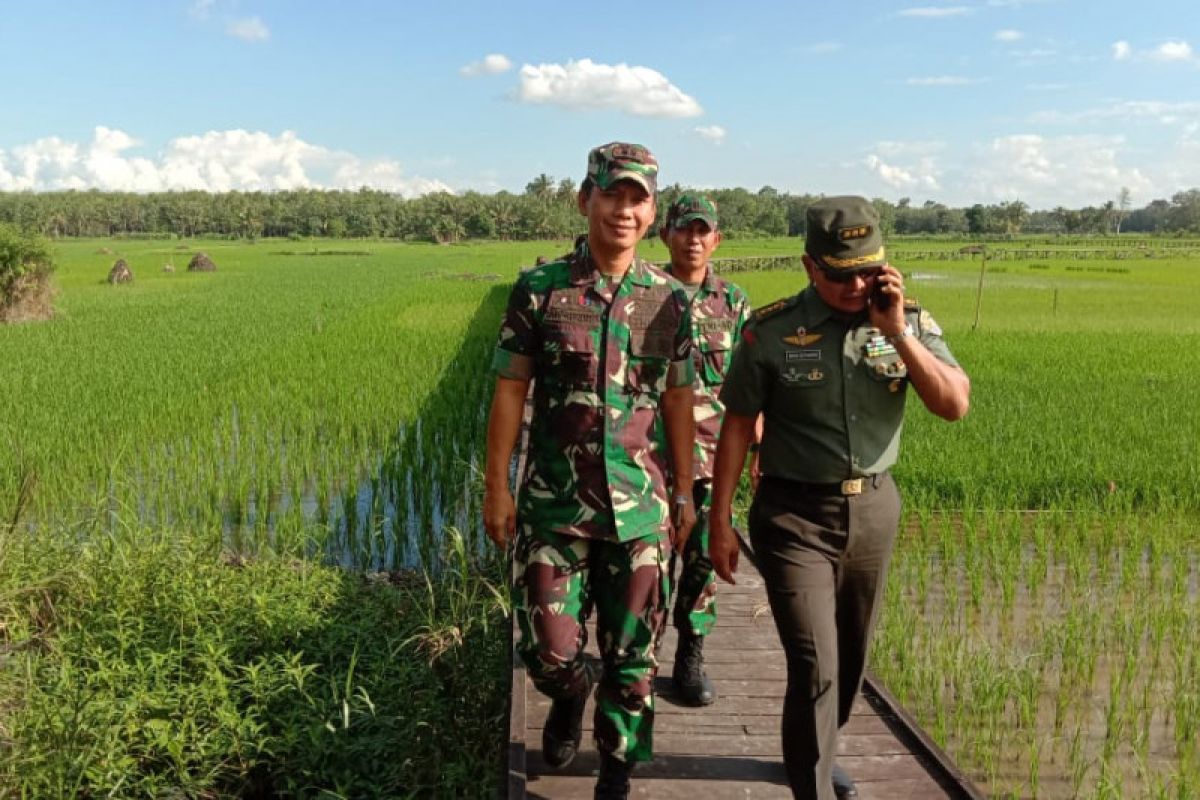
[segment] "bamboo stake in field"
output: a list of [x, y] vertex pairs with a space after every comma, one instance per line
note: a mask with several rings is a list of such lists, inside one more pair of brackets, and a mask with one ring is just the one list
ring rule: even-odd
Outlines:
[[987, 248], [985, 244], [978, 245], [981, 255], [981, 266], [976, 298], [974, 322], [972, 326], [973, 331], [979, 327], [980, 319], [982, 294], [983, 290], [987, 259]]

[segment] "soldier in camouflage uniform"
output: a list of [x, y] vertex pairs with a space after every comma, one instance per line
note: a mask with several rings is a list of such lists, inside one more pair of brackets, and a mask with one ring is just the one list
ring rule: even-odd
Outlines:
[[698, 519], [684, 550], [673, 554], [668, 572], [674, 581], [677, 559], [682, 561], [673, 610], [673, 623], [679, 634], [671, 680], [678, 697], [691, 705], [706, 705], [715, 701], [715, 689], [703, 670], [702, 644], [716, 621], [716, 582], [708, 552], [707, 509], [715, 453], [724, 407], [718, 396], [730, 358], [749, 314], [748, 296], [737, 286], [716, 275], [708, 260], [721, 242], [717, 205], [708, 197], [697, 194], [683, 194], [670, 207], [660, 235], [670, 252], [671, 262], [666, 271], [681, 282], [691, 298], [693, 356], [696, 372], [694, 417], [696, 422], [696, 435], [693, 497]]
[[[522, 273], [512, 291], [494, 357], [497, 382], [489, 420], [484, 518], [489, 537], [503, 546], [516, 534], [514, 608], [522, 636], [518, 648], [536, 687], [554, 700], [543, 733], [543, 757], [552, 766], [566, 766], [578, 752], [585, 702], [594, 683], [598, 682], [594, 735], [602, 757], [596, 797], [627, 797], [632, 765], [652, 757], [654, 650], [664, 622], [667, 591], [666, 566], [674, 541], [683, 546], [696, 516], [692, 502], [692, 385], [694, 378], [687, 296], [676, 281], [636, 256], [635, 248], [654, 220], [657, 162], [644, 146], [614, 143], [593, 149], [577, 202], [590, 231], [569, 256]], [[508, 469], [530, 380], [534, 386], [528, 452], [517, 505], [508, 489]], [[584, 656], [587, 609], [594, 607], [603, 671], [597, 680]], [[668, 492], [667, 463], [677, 465]]]
[[731, 525], [731, 500], [758, 414], [764, 418], [760, 456], [761, 476], [749, 516], [750, 537], [787, 658], [788, 676], [782, 723], [784, 761], [794, 796], [811, 800], [857, 797], [854, 783], [835, 764], [839, 728], [846, 723], [861, 683], [900, 514], [900, 496], [889, 472], [897, 457], [907, 391], [910, 385], [927, 409], [946, 420], [959, 420], [969, 408], [970, 381], [955, 361], [930, 313], [904, 298], [902, 275], [887, 262], [877, 215], [869, 201], [859, 197], [830, 197], [808, 208], [804, 262], [811, 284], [798, 295], [753, 312], [720, 394], [727, 407], [715, 462], [709, 551], [718, 576], [732, 583], [739, 549]]

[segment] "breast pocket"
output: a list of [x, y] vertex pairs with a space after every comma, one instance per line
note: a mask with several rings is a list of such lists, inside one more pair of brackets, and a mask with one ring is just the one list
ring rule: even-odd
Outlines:
[[896, 380], [907, 380], [908, 374], [906, 365], [896, 354], [875, 358], [864, 359], [864, 367], [868, 373], [874, 380], [884, 383], [889, 383]]
[[572, 327], [552, 327], [547, 329], [542, 360], [542, 375], [547, 383], [573, 389], [592, 389], [597, 385], [598, 359], [590, 328]]
[[669, 331], [631, 330], [626, 369], [626, 389], [629, 393], [655, 399], [667, 389], [667, 375], [672, 352], [673, 334]]
[[707, 334], [699, 337], [695, 352], [697, 373], [701, 381], [707, 386], [720, 386], [724, 381], [724, 377], [729, 365], [729, 361], [732, 342], [732, 336], [729, 331]]

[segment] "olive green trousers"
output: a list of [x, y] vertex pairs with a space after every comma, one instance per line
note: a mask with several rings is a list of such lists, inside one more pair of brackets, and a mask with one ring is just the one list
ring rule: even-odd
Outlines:
[[777, 629], [786, 654], [788, 679], [782, 721], [784, 763], [794, 796], [808, 800], [834, 800], [831, 775], [836, 754], [839, 728], [845, 725], [864, 676], [871, 635], [878, 616], [900, 513], [900, 495], [888, 473], [865, 479], [861, 495], [842, 496], [836, 488], [763, 477], [750, 512], [749, 527], [755, 562], [764, 578]]

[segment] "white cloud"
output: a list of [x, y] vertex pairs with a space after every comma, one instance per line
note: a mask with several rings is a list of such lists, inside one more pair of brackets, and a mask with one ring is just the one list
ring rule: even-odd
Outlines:
[[1010, 29], [1003, 29], [995, 32], [993, 37], [996, 41], [1007, 42], [1013, 42], [1021, 40], [1024, 35], [1021, 31]]
[[909, 140], [905, 141], [883, 140], [876, 143], [872, 149], [876, 154], [888, 159], [901, 158], [910, 158], [916, 156], [928, 156], [946, 151], [947, 142], [939, 140]]
[[901, 191], [909, 191], [915, 189], [927, 191], [937, 191], [939, 187], [935, 162], [930, 158], [922, 158], [915, 165], [903, 166], [886, 163], [878, 154], [869, 154], [864, 160], [865, 166], [886, 184], [894, 189]]
[[1162, 61], [1190, 61], [1194, 59], [1194, 54], [1190, 44], [1185, 41], [1169, 41], [1162, 44], [1151, 52], [1150, 57], [1155, 60]]
[[1120, 101], [1107, 106], [1095, 108], [1073, 113], [1067, 113], [1055, 110], [1042, 112], [1032, 115], [1031, 122], [1046, 124], [1077, 124], [1087, 122], [1108, 122], [1114, 119], [1124, 121], [1150, 121], [1165, 125], [1174, 125], [1181, 122], [1192, 122], [1200, 120], [1200, 101], [1171, 102], [1159, 101]]
[[140, 192], [193, 189], [211, 191], [265, 191], [310, 188], [356, 189], [364, 185], [409, 196], [450, 189], [439, 180], [404, 176], [400, 163], [389, 159], [364, 160], [352, 154], [306, 143], [290, 130], [278, 135], [240, 130], [215, 131], [172, 139], [156, 160], [125, 153], [141, 144], [124, 131], [98, 126], [91, 142], [80, 144], [49, 137], [12, 149], [8, 154], [0, 150], [0, 191], [87, 189]]
[[266, 25], [257, 17], [249, 17], [230, 21], [226, 27], [226, 33], [236, 38], [249, 42], [266, 41], [270, 36], [270, 32]]
[[915, 7], [904, 9], [897, 13], [901, 16], [923, 18], [941, 18], [965, 15], [969, 13], [969, 8], [962, 6], [934, 6], [932, 7]]
[[216, 0], [194, 0], [189, 8], [188, 14], [197, 20], [204, 20], [208, 18], [215, 1]]
[[1115, 42], [1112, 46], [1112, 54], [1114, 59], [1120, 61], [1126, 61], [1134, 59], [1154, 61], [1168, 63], [1174, 62], [1187, 63], [1196, 63], [1200, 61], [1189, 42], [1182, 40], [1171, 40], [1164, 42], [1152, 49], [1135, 51], [1129, 42], [1123, 40]]
[[1051, 48], [1034, 48], [1027, 50], [1017, 50], [1012, 52], [1012, 55], [1024, 61], [1033, 61], [1041, 59], [1053, 58], [1059, 55], [1059, 51]]
[[1121, 186], [1127, 186], [1136, 193], [1153, 191], [1153, 183], [1142, 169], [1125, 167], [1120, 164], [1119, 151], [1125, 140], [1118, 136], [1066, 136], [1049, 138], [1030, 133], [997, 138], [979, 147], [967, 170], [964, 183], [968, 194], [981, 202], [1020, 199], [1037, 209], [1062, 205], [1074, 207], [1096, 203], [1113, 196]]
[[510, 70], [513, 65], [510, 59], [502, 54], [495, 53], [487, 55], [482, 59], [463, 66], [458, 72], [465, 77], [475, 77], [483, 75], [499, 74]]
[[722, 126], [716, 125], [711, 125], [707, 126], [699, 126], [694, 128], [693, 131], [702, 138], [717, 145], [723, 144], [727, 136], [727, 131]]
[[978, 82], [965, 77], [957, 76], [933, 76], [935, 77], [909, 78], [905, 81], [906, 85], [915, 86], [962, 86]]
[[610, 65], [594, 63], [589, 58], [560, 64], [523, 65], [520, 71], [520, 84], [515, 93], [516, 99], [523, 103], [553, 105], [573, 110], [617, 110], [634, 116], [668, 118], [697, 117], [704, 112], [697, 101], [672, 84], [661, 73], [649, 68], [624, 64]]

